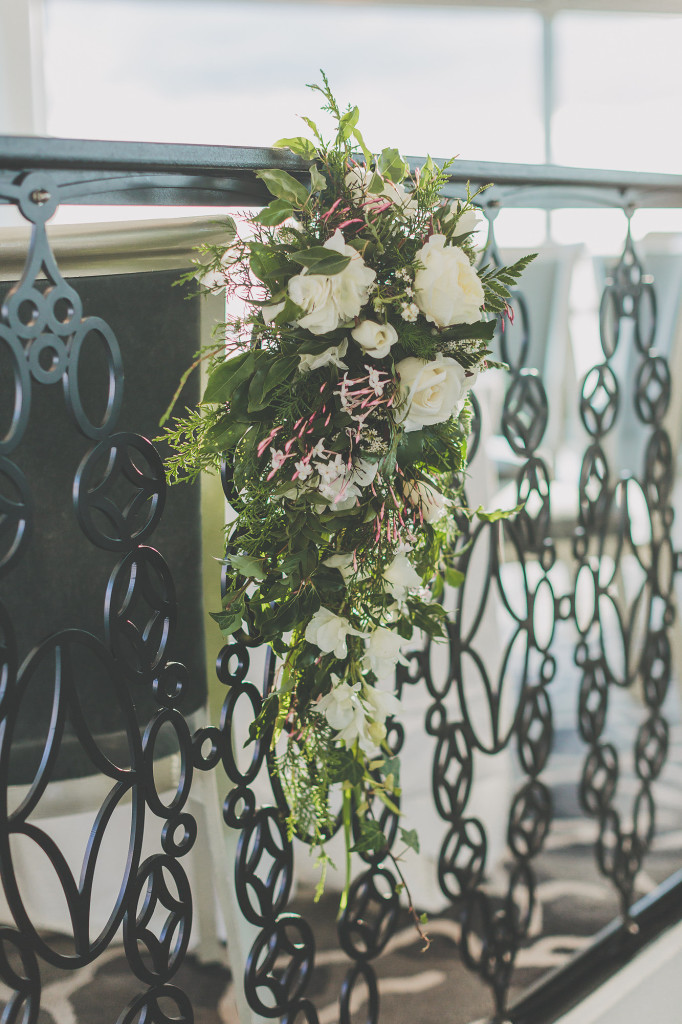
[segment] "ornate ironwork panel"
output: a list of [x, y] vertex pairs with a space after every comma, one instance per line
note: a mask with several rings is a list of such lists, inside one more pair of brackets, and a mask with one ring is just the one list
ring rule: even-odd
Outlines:
[[[79, 185], [43, 171], [20, 170], [0, 176], [0, 198], [17, 207], [32, 231], [23, 273], [3, 291], [0, 325], [0, 869], [12, 924], [0, 928], [0, 979], [10, 991], [3, 1021], [37, 1021], [45, 966], [69, 971], [89, 966], [120, 939], [138, 992], [111, 1014], [118, 1024], [195, 1020], [191, 1000], [178, 981], [191, 937], [195, 903], [186, 856], [202, 842], [192, 802], [208, 774], [221, 770], [222, 826], [235, 839], [234, 862], [213, 864], [226, 878], [239, 916], [226, 919], [227, 938], [251, 1018], [317, 1024], [327, 1019], [312, 997], [316, 944], [310, 916], [292, 911], [295, 848], [287, 832], [288, 807], [272, 767], [269, 736], [244, 748], [244, 725], [257, 716], [276, 670], [272, 656], [258, 651], [257, 640], [242, 632], [218, 654], [215, 677], [225, 690], [219, 723], [199, 719], [207, 698], [201, 638], [198, 499], [168, 496], [149, 395], [139, 391], [140, 364], [126, 337], [111, 327], [118, 301], [131, 305], [153, 382], [168, 324], [149, 337], [142, 307], [162, 309], [172, 274], [143, 298], [125, 290], [120, 280], [66, 280], [54, 259], [47, 225], [61, 198], [72, 198]], [[671, 688], [674, 606], [673, 492], [677, 451], [664, 426], [672, 395], [667, 352], [656, 350], [657, 298], [628, 232], [622, 257], [604, 287], [599, 318], [601, 352], [582, 382], [576, 411], [586, 440], [572, 512], [558, 511], [555, 453], [545, 444], [553, 403], [535, 359], [532, 305], [520, 290], [513, 298], [513, 323], [496, 339], [510, 372], [479, 403], [463, 502], [475, 507], [476, 477], [488, 464], [491, 431], [506, 443], [509, 459], [498, 467], [514, 517], [488, 522], [462, 515], [458, 562], [466, 577], [459, 588], [446, 587], [448, 642], [417, 648], [397, 671], [397, 689], [419, 703], [419, 756], [428, 771], [435, 825], [423, 839], [437, 878], [440, 908], [458, 936], [457, 958], [489, 988], [494, 1019], [531, 1020], [508, 1006], [516, 968], [541, 915], [542, 859], [557, 823], [552, 780], [567, 677], [574, 672], [573, 725], [581, 743], [582, 775], [572, 781], [586, 821], [594, 826], [594, 861], [618, 897], [625, 932], [637, 932], [636, 883], [656, 830], [655, 785], [665, 766], [671, 734], [664, 704]], [[337, 998], [339, 1024], [380, 1022], [380, 959], [407, 924], [401, 879], [380, 854], [359, 854], [355, 875], [335, 925], [344, 972]], [[62, 890], [69, 930], [67, 947], [36, 925], [17, 860], [30, 846]], [[74, 792], [87, 804], [94, 822], [77, 872], [44, 823]], [[97, 923], [93, 910], [105, 845], [115, 831], [122, 851], [116, 876], [106, 879], [111, 906]], [[637, 704], [638, 722], [627, 758], [620, 747], [619, 714], [624, 692]], [[412, 752], [409, 721], [389, 729], [390, 748]], [[387, 848], [397, 853], [398, 815], [380, 808]], [[241, 197], [255, 186], [245, 172], [232, 185]], [[84, 195], [98, 185], [94, 168], [83, 176]], [[223, 492], [233, 504], [240, 499], [224, 473]], [[499, 261], [491, 218], [488, 256]], [[136, 428], [133, 405], [152, 417]], [[490, 411], [498, 403], [500, 423], [492, 427]]]

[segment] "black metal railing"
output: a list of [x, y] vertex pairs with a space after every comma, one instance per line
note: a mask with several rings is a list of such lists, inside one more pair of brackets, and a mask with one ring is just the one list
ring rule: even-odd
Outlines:
[[[0, 138], [0, 204], [14, 206], [32, 227], [22, 271], [0, 288], [0, 778], [0, 869], [9, 913], [0, 933], [0, 978], [10, 991], [4, 1020], [37, 1020], [45, 964], [65, 971], [88, 966], [110, 947], [122, 926], [125, 954], [140, 991], [125, 1007], [112, 1008], [112, 1022], [194, 1020], [190, 1000], [175, 981], [190, 942], [193, 901], [185, 855], [209, 838], [197, 832], [192, 795], [221, 765], [224, 827], [237, 839], [233, 863], [214, 864], [232, 896], [227, 946], [244, 945], [242, 1016], [318, 1024], [318, 1011], [309, 997], [316, 941], [305, 914], [289, 911], [294, 869], [284, 798], [275, 780], [269, 806], [259, 806], [259, 781], [267, 772], [267, 743], [257, 743], [244, 754], [236, 723], [237, 707], [258, 711], [270, 669], [253, 678], [247, 639], [229, 644], [218, 656], [217, 679], [227, 689], [219, 725], [198, 720], [207, 698], [198, 607], [201, 603], [199, 498], [167, 496], [161, 458], [152, 442], [168, 393], [199, 341], [192, 303], [172, 300], [172, 271], [144, 280], [66, 278], [55, 260], [48, 222], [60, 204], [239, 207], [268, 200], [254, 170], [276, 165], [304, 178], [305, 168], [295, 157], [271, 150]], [[526, 503], [513, 520], [464, 526], [464, 587], [445, 596], [452, 611], [447, 645], [414, 651], [396, 678], [402, 696], [419, 696], [420, 727], [392, 733], [406, 763], [430, 764], [434, 880], [460, 941], [452, 957], [478, 975], [492, 994], [496, 1021], [547, 1024], [682, 913], [682, 858], [656, 867], [661, 887], [642, 900], [636, 886], [656, 835], [657, 789], [677, 726], [672, 649], [675, 632], [673, 498], [679, 439], [666, 430], [672, 399], [673, 342], [658, 339], [656, 287], [626, 228], [621, 259], [605, 275], [593, 367], [577, 384], [573, 412], [562, 412], [548, 448], [548, 425], [561, 404], [562, 373], [548, 391], [542, 370], [565, 352], [564, 340], [548, 350], [551, 319], [533, 336], [532, 275], [514, 297], [515, 323], [497, 339], [510, 374], [497, 380], [483, 406], [499, 409], [499, 424], [478, 409], [470, 498], [499, 438], [510, 455], [495, 465], [513, 504]], [[595, 868], [611, 887], [615, 917], [575, 956], [520, 996], [514, 968], [537, 932], [539, 883], [555, 870], [544, 861], [554, 835], [566, 836], [578, 818], [590, 824]], [[490, 224], [488, 257], [498, 259], [494, 216], [501, 207], [641, 208], [682, 206], [682, 177], [490, 164], [459, 164], [445, 192], [456, 197], [464, 183], [496, 185], [483, 195]], [[339, 1021], [350, 1024], [361, 987], [372, 1024], [380, 1019], [376, 962], [403, 923], [397, 880], [377, 855], [363, 854], [336, 932], [348, 963], [339, 993]], [[105, 784], [90, 799], [93, 823], [78, 880], [44, 822], [55, 787], [96, 777]], [[23, 849], [37, 847], [62, 888], [72, 935], [67, 949], [35, 924], [17, 864]], [[117, 807], [127, 821], [118, 877], [107, 879], [113, 895], [104, 923], [95, 927], [92, 909], [101, 852]], [[555, 450], [567, 428], [583, 447], [578, 474], [562, 481]], [[680, 828], [682, 808], [666, 807], [665, 829]], [[143, 836], [160, 832], [160, 850], [143, 856]], [[552, 282], [538, 277], [533, 294], [547, 302]], [[483, 764], [494, 789], [476, 791]], [[387, 842], [395, 842], [396, 822], [385, 816]]]

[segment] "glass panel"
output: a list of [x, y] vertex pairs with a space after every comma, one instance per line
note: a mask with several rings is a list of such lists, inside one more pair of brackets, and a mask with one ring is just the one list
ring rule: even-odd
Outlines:
[[555, 35], [557, 107], [552, 123], [554, 160], [559, 164], [679, 173], [682, 163], [682, 142], [676, 129], [682, 97], [682, 83], [679, 72], [679, 55], [682, 42], [682, 15], [606, 14], [577, 12], [559, 14], [555, 20]]
[[[302, 131], [296, 113], [315, 113], [318, 104], [304, 84], [318, 80], [323, 65], [340, 100], [360, 105], [364, 133], [370, 147], [399, 146], [404, 153], [509, 161], [541, 161], [543, 157], [541, 102], [541, 20], [535, 13], [362, 5], [228, 3], [197, 0], [190, 5], [164, 0], [145, 3], [111, 0], [47, 0], [46, 70], [49, 132], [59, 136], [261, 146]], [[490, 125], [499, 121], [501, 103], [514, 113], [513, 130], [491, 133]]]

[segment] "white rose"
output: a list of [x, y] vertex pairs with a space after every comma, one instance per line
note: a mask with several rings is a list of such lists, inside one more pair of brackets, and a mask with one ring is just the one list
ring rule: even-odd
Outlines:
[[364, 662], [368, 668], [372, 670], [380, 681], [394, 676], [396, 663], [407, 664], [406, 660], [401, 656], [401, 647], [405, 641], [398, 633], [385, 627], [379, 627], [371, 633], [366, 643], [366, 650]]
[[267, 305], [262, 307], [262, 313], [265, 324], [270, 324], [280, 312], [284, 309], [285, 304], [284, 300], [280, 303]]
[[423, 265], [423, 269], [416, 270], [414, 285], [416, 303], [428, 320], [440, 327], [461, 323], [473, 323], [480, 320], [484, 296], [483, 287], [465, 252], [460, 247], [446, 244], [445, 235], [433, 234], [416, 255], [416, 261]]
[[391, 324], [380, 324], [367, 320], [362, 320], [351, 332], [352, 337], [368, 355], [377, 359], [385, 357], [394, 343], [398, 341], [398, 333]]
[[350, 189], [353, 200], [357, 205], [361, 202], [367, 192], [367, 186], [371, 176], [365, 167], [360, 165], [353, 165], [346, 174], [344, 179], [346, 186]]
[[346, 639], [347, 635], [364, 636], [362, 632], [352, 627], [347, 619], [332, 612], [322, 606], [312, 617], [305, 631], [305, 639], [310, 643], [318, 647], [325, 653], [334, 653], [335, 657], [339, 659], [345, 658], [348, 652]]
[[287, 286], [289, 295], [293, 302], [304, 310], [304, 316], [295, 322], [305, 329], [316, 335], [324, 334], [334, 330], [340, 325], [358, 316], [361, 308], [368, 301], [370, 288], [376, 277], [375, 271], [367, 267], [361, 255], [353, 248], [345, 244], [342, 232], [338, 228], [332, 237], [325, 242], [324, 246], [350, 258], [350, 262], [344, 270], [332, 276], [307, 273], [307, 268], [290, 279]]
[[405, 483], [403, 487], [403, 492], [407, 500], [413, 505], [420, 509], [424, 520], [428, 523], [434, 523], [442, 518], [446, 510], [446, 498], [432, 486], [424, 481], [411, 480]]
[[454, 200], [451, 204], [448, 219], [454, 217], [458, 217], [454, 233], [458, 236], [474, 232], [481, 226], [485, 219], [484, 215], [480, 209], [476, 208], [470, 208], [466, 212], [459, 214], [461, 207], [460, 201]]
[[299, 372], [307, 372], [331, 364], [343, 369], [348, 369], [347, 365], [342, 361], [342, 357], [347, 353], [348, 342], [345, 338], [338, 346], [331, 346], [320, 353], [314, 354], [308, 353], [304, 353], [299, 356]]
[[308, 274], [305, 268], [300, 274], [296, 275], [289, 280], [287, 287], [289, 295], [293, 302], [304, 310], [304, 316], [295, 322], [305, 329], [316, 335], [327, 333], [337, 328], [339, 321], [338, 312], [332, 293], [331, 278], [325, 275]]
[[420, 589], [422, 585], [421, 577], [411, 564], [405, 552], [398, 552], [391, 563], [383, 573], [383, 578], [389, 584], [389, 588], [393, 596], [400, 601], [407, 595], [408, 590]]
[[382, 195], [399, 207], [408, 219], [413, 218], [418, 212], [418, 204], [416, 199], [411, 194], [406, 192], [405, 187], [401, 184], [397, 184], [386, 180]]
[[340, 320], [346, 321], [358, 316], [363, 305], [368, 301], [370, 289], [376, 278], [376, 272], [366, 265], [363, 258], [353, 247], [346, 245], [341, 231], [337, 229], [332, 237], [325, 242], [324, 246], [350, 257], [350, 262], [344, 270], [330, 278], [333, 297]]
[[455, 360], [439, 353], [435, 359], [429, 361], [415, 357], [406, 357], [395, 366], [400, 377], [399, 394], [402, 409], [402, 421], [405, 431], [411, 431], [445, 421], [462, 409], [468, 389], [475, 380], [475, 375], [467, 377], [464, 368]]

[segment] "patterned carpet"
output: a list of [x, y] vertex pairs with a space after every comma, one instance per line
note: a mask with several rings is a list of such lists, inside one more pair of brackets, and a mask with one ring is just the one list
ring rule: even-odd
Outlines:
[[[618, 913], [617, 898], [597, 870], [594, 856], [595, 822], [585, 817], [578, 804], [577, 785], [585, 753], [572, 724], [575, 695], [568, 686], [557, 694], [554, 751], [543, 777], [553, 792], [555, 818], [543, 850], [534, 862], [537, 878], [537, 898], [528, 941], [517, 957], [511, 1003], [547, 971], [562, 964]], [[483, 981], [464, 967], [457, 952], [460, 929], [453, 910], [430, 920], [431, 948], [424, 954], [408, 916], [375, 965], [380, 980], [381, 1020], [387, 1024], [471, 1024], [487, 1017], [492, 1011], [492, 999]], [[141, 988], [127, 964], [121, 947], [114, 945], [89, 968], [68, 974], [42, 963], [43, 999], [38, 1024], [113, 1024]], [[669, 758], [656, 789], [658, 835], [637, 882], [639, 895], [648, 892], [682, 865], [682, 739], [677, 688], [673, 688], [664, 707], [672, 726]], [[319, 1011], [320, 1024], [335, 1024], [338, 1020], [338, 993], [350, 963], [337, 945], [335, 933], [336, 896], [329, 894], [316, 906], [300, 892], [291, 908], [303, 913], [315, 929], [318, 952], [309, 994]], [[173, 980], [188, 995], [193, 1005], [196, 1024], [236, 1024], [229, 969], [219, 964], [201, 965], [190, 954]], [[633, 695], [620, 690], [610, 712], [626, 748], [643, 710]], [[620, 782], [625, 797], [635, 783], [624, 775]], [[366, 1020], [360, 1000], [353, 1013], [358, 1022]]]

